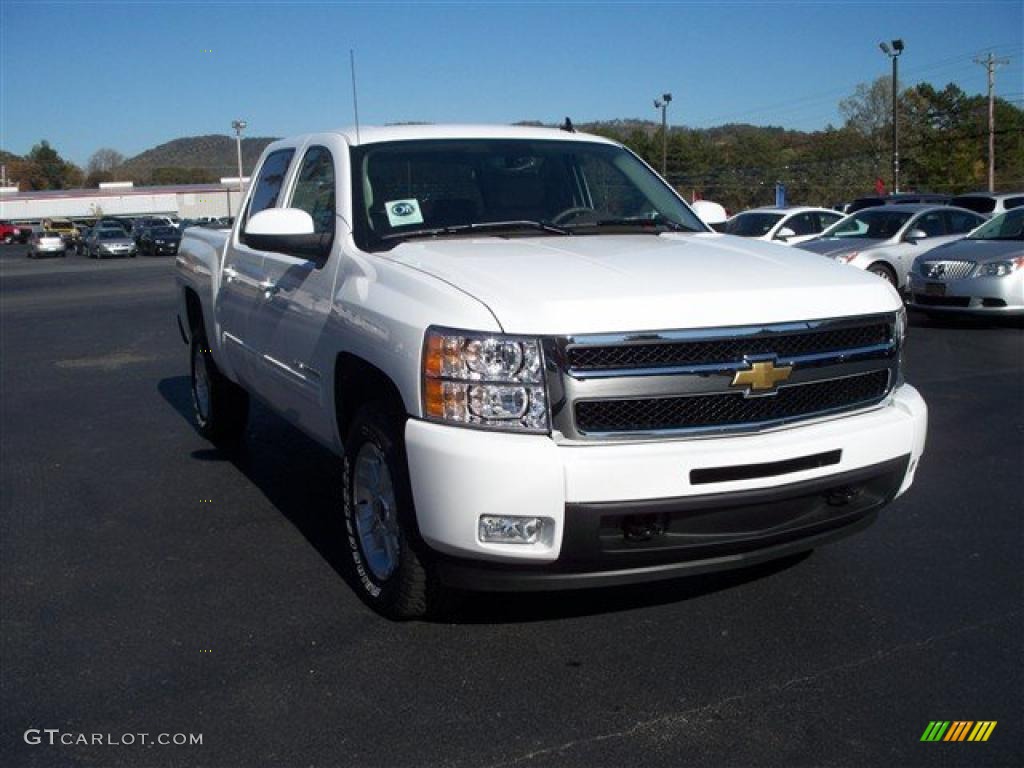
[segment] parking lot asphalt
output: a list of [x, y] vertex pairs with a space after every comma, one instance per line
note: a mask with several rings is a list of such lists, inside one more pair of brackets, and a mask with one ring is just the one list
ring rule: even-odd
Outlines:
[[[799, 559], [730, 574], [598, 592], [470, 597], [449, 622], [391, 623], [369, 612], [348, 583], [332, 532], [340, 473], [333, 457], [257, 404], [242, 453], [228, 458], [200, 438], [190, 424], [186, 350], [175, 327], [172, 259], [27, 261], [20, 246], [0, 246], [0, 566], [0, 766], [676, 766], [768, 765], [1019, 766], [1024, 749], [1022, 654], [1024, 590], [1024, 331], [1014, 326], [912, 320], [906, 377], [921, 390], [931, 409], [929, 444], [914, 487], [865, 531]], [[986, 743], [927, 743], [919, 740], [930, 720], [998, 721]], [[28, 729], [103, 736], [109, 744], [26, 744]], [[202, 734], [201, 746], [128, 744], [124, 734]]]

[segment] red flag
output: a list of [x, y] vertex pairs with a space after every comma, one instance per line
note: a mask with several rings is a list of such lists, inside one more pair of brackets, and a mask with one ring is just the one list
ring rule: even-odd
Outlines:
[[877, 194], [881, 195], [885, 194], [885, 184], [882, 178], [878, 177], [876, 179], [874, 187]]

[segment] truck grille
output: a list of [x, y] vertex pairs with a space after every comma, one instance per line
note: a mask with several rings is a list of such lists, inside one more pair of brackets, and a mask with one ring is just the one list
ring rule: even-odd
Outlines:
[[946, 280], [959, 280], [967, 277], [974, 271], [975, 263], [971, 261], [957, 260], [936, 260], [922, 262], [919, 267], [921, 275], [929, 279]]
[[579, 441], [661, 439], [675, 435], [743, 432], [877, 405], [899, 380], [899, 352], [895, 313], [766, 325], [558, 337], [545, 340], [545, 356], [549, 370], [548, 386], [553, 430], [565, 439]]
[[796, 356], [825, 353], [884, 344], [889, 341], [890, 328], [888, 324], [876, 322], [871, 324], [830, 330], [772, 335], [675, 342], [638, 343], [623, 345], [585, 346], [570, 347], [567, 351], [569, 368], [575, 371], [651, 368], [710, 364], [742, 360], [747, 356], [772, 354], [781, 359]]
[[875, 404], [885, 396], [890, 381], [887, 369], [864, 374], [800, 385], [781, 387], [775, 395], [759, 397], [746, 397], [740, 392], [679, 397], [601, 400], [578, 402], [575, 407], [577, 428], [584, 433], [642, 432], [771, 423], [832, 412], [836, 410]]

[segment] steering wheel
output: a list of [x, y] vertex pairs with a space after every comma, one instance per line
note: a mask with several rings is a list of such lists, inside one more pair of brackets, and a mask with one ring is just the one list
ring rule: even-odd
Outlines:
[[594, 209], [580, 206], [568, 208], [560, 212], [550, 219], [550, 223], [556, 226], [567, 223], [573, 219], [586, 214], [596, 213]]

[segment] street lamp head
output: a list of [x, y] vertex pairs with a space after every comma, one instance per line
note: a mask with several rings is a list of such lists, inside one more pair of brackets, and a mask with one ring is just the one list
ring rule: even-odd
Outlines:
[[897, 55], [903, 52], [904, 48], [904, 42], [900, 39], [896, 39], [892, 41], [892, 48], [896, 51]]
[[244, 130], [247, 126], [246, 121], [240, 120], [232, 121], [232, 128], [237, 132]]
[[889, 45], [886, 42], [880, 42], [879, 46], [883, 53], [890, 56], [891, 52]]
[[663, 101], [667, 104], [668, 103], [672, 101], [672, 94], [670, 93], [664, 93], [662, 96]]
[[663, 102], [659, 99], [655, 99], [653, 103], [655, 108], [655, 109], [659, 109], [663, 106]]

